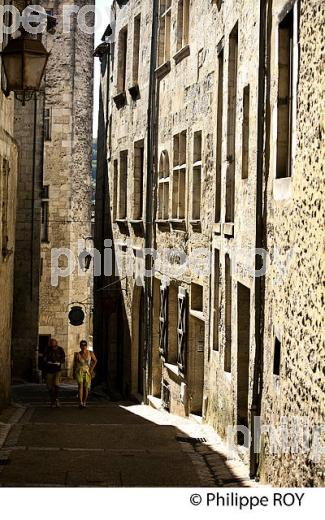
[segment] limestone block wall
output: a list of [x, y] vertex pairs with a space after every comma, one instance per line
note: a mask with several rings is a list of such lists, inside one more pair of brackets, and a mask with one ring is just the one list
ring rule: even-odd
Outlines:
[[1, 90], [0, 95], [0, 185], [1, 216], [0, 221], [0, 292], [1, 296], [0, 303], [0, 336], [1, 340], [0, 353], [0, 409], [8, 404], [10, 396], [11, 370], [11, 340], [12, 318], [13, 292], [14, 255], [15, 245], [15, 221], [17, 178], [17, 167], [18, 155], [17, 144], [14, 139], [14, 123], [13, 119], [14, 103], [13, 96], [5, 97]]
[[[190, 4], [189, 55], [178, 62], [176, 51], [176, 31], [172, 29], [171, 50], [171, 71], [160, 80], [159, 95], [159, 145], [158, 158], [164, 149], [168, 152], [172, 170], [173, 160], [173, 135], [187, 130], [187, 166], [185, 227], [180, 231], [176, 225], [157, 226], [157, 248], [177, 248], [189, 256], [197, 254], [198, 248], [204, 248], [203, 265], [207, 266], [201, 277], [196, 276], [196, 262], [178, 282], [188, 290], [190, 303], [189, 310], [188, 350], [189, 372], [185, 382], [188, 387], [184, 405], [179, 400], [181, 378], [170, 377], [163, 368], [164, 378], [171, 384], [173, 410], [183, 414], [192, 410], [190, 404], [193, 392], [200, 392], [194, 354], [197, 350], [197, 341], [192, 331], [195, 324], [191, 307], [191, 282], [203, 285], [204, 355], [204, 380], [202, 402], [205, 397], [206, 419], [223, 434], [229, 424], [234, 424], [236, 415], [237, 389], [236, 367], [237, 363], [237, 281], [251, 289], [251, 303], [253, 299], [254, 281], [252, 271], [254, 256], [252, 252], [255, 242], [255, 200], [257, 123], [256, 119], [257, 101], [257, 89], [259, 14], [257, 2], [231, 2], [215, 3], [197, 1]], [[234, 157], [229, 159], [227, 150], [228, 84], [233, 78], [228, 79], [229, 54], [229, 38], [238, 23], [238, 58], [236, 116], [236, 133]], [[197, 229], [191, 222], [191, 194], [193, 190], [194, 133], [202, 131], [201, 227]], [[231, 373], [224, 372], [225, 327], [225, 256], [228, 252], [233, 263], [231, 328], [232, 332]], [[243, 90], [248, 84], [250, 89], [249, 164], [248, 178], [242, 179]], [[235, 209], [234, 230], [230, 232], [226, 225], [226, 176], [230, 161], [235, 161]], [[219, 288], [220, 315], [218, 327], [219, 331], [218, 345], [213, 345], [213, 301], [217, 284]], [[254, 333], [250, 330], [250, 386], [253, 371]], [[177, 24], [177, 3], [172, 3], [171, 27], [175, 28]], [[219, 264], [220, 280], [215, 280], [215, 250], [219, 251]], [[218, 62], [223, 49], [223, 81]], [[217, 169], [220, 164], [221, 190], [217, 185]], [[220, 104], [224, 115], [219, 131], [217, 123], [220, 119]], [[217, 141], [221, 139], [221, 156], [217, 158]], [[253, 324], [254, 311], [253, 303], [248, 316]], [[220, 215], [216, 215], [216, 205], [220, 206]]]
[[[323, 93], [320, 64], [324, 57], [320, 38], [323, 7], [319, 2], [300, 2], [300, 19], [294, 33], [300, 45], [294, 45], [293, 54], [299, 58], [293, 70], [293, 84], [292, 167], [292, 177], [276, 179], [278, 76], [278, 27], [285, 8], [288, 12], [295, 2], [268, 1], [266, 19], [260, 20], [260, 2], [232, 0], [222, 2], [193, 0], [190, 4], [188, 41], [179, 49], [177, 1], [171, 1], [170, 22], [170, 52], [159, 49], [160, 62], [156, 72], [158, 86], [154, 183], [154, 244], [158, 253], [175, 248], [190, 261], [184, 268], [176, 261], [158, 264], [154, 281], [152, 337], [152, 394], [168, 399], [169, 410], [180, 415], [199, 414], [225, 438], [228, 426], [250, 426], [256, 356], [255, 317], [261, 312], [265, 333], [263, 339], [262, 423], [276, 426], [281, 416], [307, 416], [312, 423], [323, 423], [322, 324], [322, 295], [320, 286], [322, 251], [320, 227], [323, 215], [320, 208], [322, 164], [323, 115], [320, 103]], [[116, 255], [123, 258], [118, 274], [122, 308], [117, 308], [108, 324], [123, 323], [123, 334], [119, 326], [112, 334], [109, 355], [123, 358], [123, 366], [115, 374], [131, 392], [139, 397], [139, 347], [141, 335], [141, 289], [135, 285], [136, 275], [128, 273], [128, 252], [142, 247], [144, 235], [136, 228], [129, 213], [134, 195], [134, 141], [146, 138], [147, 91], [149, 68], [148, 46], [151, 24], [151, 3], [141, 2], [141, 17], [146, 21], [141, 31], [142, 66], [139, 78], [140, 99], [133, 101], [128, 91], [132, 76], [133, 20], [140, 12], [140, 3], [129, 1], [123, 7], [113, 4], [117, 24], [112, 71], [111, 125], [108, 139], [109, 171], [109, 196], [113, 226], [113, 244]], [[261, 481], [279, 485], [319, 485], [323, 480], [323, 469], [305, 454], [269, 454], [269, 437], [263, 434], [259, 470]], [[267, 268], [264, 307], [255, 309], [256, 185], [263, 177], [265, 240], [270, 262]], [[261, 22], [266, 26], [266, 61], [264, 150], [258, 150], [258, 83]], [[187, 367], [184, 375], [179, 374], [175, 356], [177, 341], [177, 291], [187, 294]], [[168, 336], [171, 359], [162, 360], [159, 353], [161, 316], [160, 283], [169, 283]], [[121, 171], [121, 152], [128, 152], [127, 211], [118, 219]], [[170, 182], [165, 213], [161, 210], [158, 192], [161, 164]], [[185, 183], [182, 187], [183, 206], [175, 209], [173, 183], [180, 171], [185, 171]], [[194, 213], [192, 196], [196, 189], [194, 171], [201, 167], [201, 203]], [[275, 335], [280, 346], [280, 376], [274, 377]], [[125, 82], [116, 76], [123, 65], [126, 27], [127, 41]], [[197, 132], [201, 132], [201, 161], [197, 160]], [[249, 463], [248, 446], [238, 448], [244, 460]], [[186, 145], [180, 154], [174, 144], [178, 139], [183, 145], [186, 131]], [[258, 151], [263, 153], [264, 169], [257, 166]], [[201, 303], [197, 306], [197, 294], [201, 294]], [[195, 257], [201, 249], [201, 262]], [[198, 272], [200, 262], [206, 268]]]
[[[147, 121], [149, 73], [151, 46], [152, 14], [152, 2], [146, 1], [132, 0], [121, 8], [114, 1], [113, 14], [116, 19], [115, 36], [115, 44], [112, 51], [111, 102], [111, 124], [108, 140], [108, 153], [109, 157], [108, 170], [113, 238], [113, 247], [116, 255], [120, 260], [120, 270], [117, 274], [121, 277], [121, 290], [120, 311], [117, 307], [111, 318], [112, 325], [117, 320], [117, 328], [121, 328], [123, 315], [124, 319], [123, 342], [123, 353], [115, 353], [115, 357], [112, 361], [110, 371], [115, 366], [115, 380], [117, 370], [123, 377], [124, 390], [138, 395], [138, 360], [139, 338], [136, 332], [139, 326], [139, 299], [141, 295], [141, 285], [136, 284], [136, 272], [127, 275], [127, 265], [134, 263], [135, 251], [140, 250], [144, 247], [144, 240], [146, 216], [145, 198], [146, 188], [147, 154]], [[119, 35], [127, 26], [127, 40], [125, 86], [126, 102], [120, 109], [113, 99], [120, 91], [118, 79], [119, 71]], [[135, 144], [143, 146], [143, 160], [142, 169], [144, 173], [142, 185], [143, 199], [143, 216], [135, 223], [134, 210], [135, 191], [140, 189], [134, 177], [135, 167]], [[117, 185], [121, 167], [121, 152], [128, 152], [126, 189], [127, 195], [127, 212], [125, 222], [119, 222], [118, 206], [119, 202]], [[141, 14], [140, 31], [138, 77], [139, 96], [132, 97], [128, 89], [134, 85], [133, 65], [134, 59], [137, 55], [134, 51], [134, 18]], [[116, 335], [112, 330], [112, 345], [113, 349]], [[117, 348], [121, 349], [121, 334]], [[116, 293], [112, 293], [112, 298], [116, 297]], [[122, 356], [123, 362], [118, 359]]]
[[[305, 430], [310, 436], [304, 450], [298, 433], [298, 453], [277, 453], [275, 457], [269, 454], [270, 448], [269, 436], [265, 436], [266, 454], [262, 462], [261, 474], [264, 480], [278, 486], [315, 486], [324, 485], [324, 456], [317, 445], [315, 427], [324, 423], [324, 307], [322, 281], [324, 274], [324, 256], [322, 231], [325, 211], [321, 208], [321, 199], [324, 195], [324, 113], [322, 105], [324, 94], [324, 81], [322, 77], [322, 64], [324, 60], [324, 48], [320, 37], [325, 11], [323, 2], [300, 2], [300, 18], [297, 26], [299, 37], [298, 58], [294, 65], [298, 76], [295, 111], [296, 117], [294, 132], [295, 138], [292, 166], [292, 177], [276, 180], [276, 160], [275, 153], [277, 138], [276, 116], [278, 75], [276, 62], [277, 44], [277, 20], [283, 11], [286, 2], [273, 1], [270, 103], [271, 116], [270, 167], [267, 188], [268, 248], [272, 259], [266, 282], [267, 286], [265, 336], [264, 383], [265, 389], [262, 413], [265, 422], [278, 426], [282, 417], [286, 417], [289, 427], [297, 416], [298, 426], [305, 417], [309, 425]], [[278, 378], [272, 374], [276, 336], [281, 343], [280, 374]]]
[[[62, 29], [62, 10], [63, 6], [61, 2], [44, 2], [45, 8], [52, 9], [58, 21], [56, 33], [47, 37], [47, 46], [51, 53], [46, 73], [45, 84], [46, 108], [50, 108], [52, 116], [51, 140], [45, 142], [44, 161], [44, 185], [49, 185], [49, 236], [48, 243], [43, 242], [41, 250], [43, 265], [40, 294], [40, 334], [54, 336], [66, 351], [68, 368], [70, 366], [74, 351], [78, 349], [79, 341], [84, 338], [88, 340], [88, 331], [91, 307], [89, 303], [90, 287], [90, 274], [77, 273], [77, 242], [91, 235], [90, 218], [91, 197], [90, 182], [91, 164], [92, 120], [93, 37], [82, 32], [77, 26], [75, 17], [71, 17], [71, 30], [66, 34]], [[51, 252], [55, 248], [69, 248], [76, 262], [74, 272], [68, 277], [60, 278], [57, 288], [51, 284]], [[68, 313], [72, 302], [85, 302], [86, 318], [84, 326], [71, 328], [68, 322]], [[80, 7], [90, 2], [70, 2]], [[61, 256], [60, 265], [65, 265], [66, 259]]]
[[40, 249], [41, 229], [41, 196], [43, 157], [43, 129], [44, 93], [41, 92], [23, 106], [19, 101], [15, 100], [14, 132], [19, 148], [19, 161], [17, 195], [16, 241], [15, 248], [14, 296], [12, 342], [12, 352], [13, 374], [15, 378], [19, 377], [28, 380], [35, 378], [35, 372], [38, 367], [37, 353], [38, 349], [39, 297], [39, 285], [41, 265]]

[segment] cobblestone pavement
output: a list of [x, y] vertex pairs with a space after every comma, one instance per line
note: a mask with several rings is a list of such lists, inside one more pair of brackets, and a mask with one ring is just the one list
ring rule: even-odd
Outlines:
[[227, 461], [225, 447], [212, 428], [155, 409], [149, 406], [138, 405], [128, 402], [111, 402], [103, 398], [93, 395], [87, 408], [82, 410], [77, 407], [76, 388], [72, 383], [64, 383], [61, 393], [61, 408], [51, 409], [48, 405], [45, 385], [18, 385], [13, 388], [14, 404], [0, 415], [0, 486], [11, 487], [77, 487], [82, 486], [99, 487], [250, 487], [257, 484], [249, 480], [246, 467], [239, 459]]

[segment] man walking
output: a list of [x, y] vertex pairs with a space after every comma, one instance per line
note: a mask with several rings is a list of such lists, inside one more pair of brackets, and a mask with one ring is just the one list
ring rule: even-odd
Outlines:
[[62, 364], [64, 364], [65, 360], [65, 353], [62, 347], [58, 346], [57, 340], [51, 339], [49, 347], [45, 350], [43, 358], [44, 362], [44, 368], [46, 375], [46, 381], [50, 396], [51, 407], [59, 407], [59, 402], [58, 397]]

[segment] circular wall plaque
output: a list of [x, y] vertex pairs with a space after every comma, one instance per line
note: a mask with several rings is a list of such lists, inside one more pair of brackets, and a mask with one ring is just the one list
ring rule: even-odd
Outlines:
[[75, 326], [79, 326], [83, 324], [85, 318], [85, 314], [83, 310], [80, 306], [76, 306], [72, 307], [69, 313], [69, 321], [71, 325]]

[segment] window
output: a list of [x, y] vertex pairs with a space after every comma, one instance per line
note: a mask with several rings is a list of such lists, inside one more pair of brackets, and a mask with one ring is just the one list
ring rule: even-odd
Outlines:
[[178, 220], [184, 220], [185, 218], [186, 183], [186, 157], [187, 135], [185, 131], [174, 136], [173, 171], [173, 183], [172, 206], [172, 218]]
[[113, 187], [112, 193], [113, 191], [112, 206], [112, 215], [113, 221], [116, 221], [117, 215], [117, 209], [118, 189], [118, 160], [114, 160], [113, 165], [113, 184], [112, 189]]
[[41, 197], [42, 198], [41, 203], [41, 241], [44, 242], [48, 242], [49, 240], [49, 186], [45, 184], [42, 188]]
[[188, 44], [189, 40], [189, 0], [179, 0], [178, 3], [177, 29], [177, 52], [183, 48]]
[[144, 141], [142, 140], [135, 143], [134, 148], [134, 189], [133, 212], [133, 218], [137, 220], [142, 219], [143, 215], [143, 190], [144, 168]]
[[292, 9], [279, 25], [278, 38], [279, 51], [278, 52], [278, 88], [277, 119], [277, 155], [276, 178], [291, 177], [292, 155], [293, 99], [293, 12]]
[[214, 291], [214, 295], [213, 318], [213, 350], [218, 351], [219, 349], [219, 334], [220, 312], [220, 255], [219, 250], [215, 250], [214, 259], [214, 286], [213, 284]]
[[139, 74], [139, 69], [140, 47], [140, 38], [141, 20], [141, 16], [140, 14], [134, 18], [134, 28], [133, 51], [133, 85], [137, 85], [138, 84]]
[[224, 372], [231, 372], [231, 354], [232, 332], [232, 285], [231, 266], [231, 262], [228, 253], [225, 258], [225, 341], [224, 364]]
[[199, 312], [203, 312], [203, 286], [200, 285], [192, 282], [191, 287], [191, 310], [193, 310]]
[[243, 95], [243, 111], [242, 134], [242, 179], [247, 179], [249, 170], [249, 138], [250, 130], [249, 126], [250, 108], [250, 86], [248, 85], [244, 88]]
[[275, 336], [274, 353], [273, 370], [273, 374], [277, 376], [280, 376], [281, 355], [281, 341], [276, 337]]
[[127, 47], [128, 31], [126, 26], [119, 32], [118, 49], [118, 67], [117, 88], [119, 93], [124, 92], [126, 87], [126, 69], [127, 51]]
[[[249, 375], [250, 353], [250, 289], [238, 282], [237, 287], [237, 424], [248, 427], [249, 419]], [[245, 437], [241, 431], [238, 435], [238, 443], [241, 445], [246, 445], [245, 441]]]
[[159, 321], [160, 325], [159, 330], [159, 352], [161, 356], [164, 360], [167, 360], [168, 350], [168, 286], [162, 285], [160, 287], [160, 314]]
[[41, 241], [44, 242], [48, 242], [48, 234], [49, 214], [49, 202], [47, 201], [42, 201], [41, 204]]
[[51, 141], [52, 123], [52, 109], [50, 108], [45, 108], [44, 111], [44, 139], [47, 141]]
[[178, 367], [181, 373], [185, 375], [186, 368], [187, 346], [187, 292], [183, 287], [179, 287], [178, 298], [178, 324], [177, 329], [178, 351], [178, 357], [177, 361]]
[[218, 56], [218, 94], [217, 117], [217, 138], [216, 161], [216, 197], [215, 220], [216, 222], [220, 222], [221, 214], [221, 179], [222, 157], [222, 143], [223, 121], [223, 98], [224, 66], [224, 52], [222, 48]]
[[171, 0], [160, 0], [160, 13], [159, 36], [159, 45], [158, 62], [158, 66], [162, 65], [166, 62], [170, 60], [170, 50], [171, 28]]
[[127, 217], [127, 186], [128, 164], [128, 152], [123, 150], [120, 154], [119, 177], [119, 192], [118, 197], [119, 195], [118, 206], [118, 220], [125, 220]]
[[234, 222], [235, 196], [235, 165], [236, 159], [235, 155], [236, 143], [236, 113], [237, 91], [238, 47], [238, 27], [237, 23], [230, 35], [229, 44], [228, 82], [228, 110], [227, 133], [227, 159], [228, 165], [227, 169], [226, 186], [226, 222]]
[[177, 316], [178, 302], [178, 286], [175, 282], [171, 282], [168, 289], [168, 355], [166, 361], [170, 364], [176, 366], [178, 359], [178, 347], [177, 334], [178, 320]]
[[2, 255], [5, 259], [8, 253], [9, 239], [8, 232], [8, 222], [9, 200], [9, 182], [10, 168], [9, 161], [4, 157], [1, 162], [2, 162], [2, 170], [1, 174], [2, 188], [2, 194], [1, 217], [2, 230], [1, 233], [1, 239]]
[[202, 132], [200, 131], [194, 133], [193, 158], [192, 185], [192, 213], [191, 217], [193, 221], [199, 221], [201, 217], [201, 192], [202, 170]]
[[158, 192], [158, 220], [168, 220], [169, 216], [169, 195], [170, 173], [170, 169], [168, 153], [167, 151], [163, 151], [160, 158], [159, 167]]

